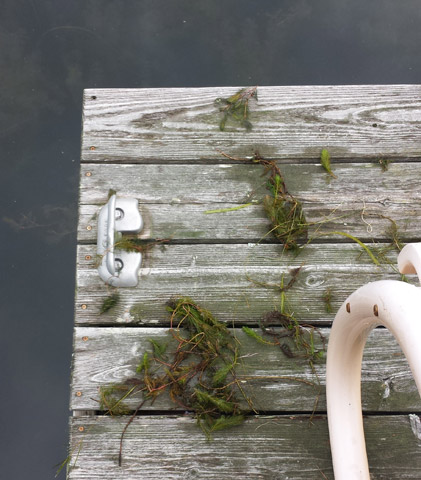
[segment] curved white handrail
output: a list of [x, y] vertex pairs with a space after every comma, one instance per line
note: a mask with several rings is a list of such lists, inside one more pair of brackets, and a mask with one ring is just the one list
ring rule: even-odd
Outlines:
[[[326, 388], [329, 431], [333, 465], [336, 480], [370, 480], [365, 444], [361, 404], [361, 369], [363, 350], [370, 331], [378, 325], [383, 325], [395, 336], [408, 361], [421, 396], [421, 288], [399, 281], [387, 280], [370, 283], [358, 289], [346, 300], [339, 310], [334, 320], [328, 346], [326, 378]], [[398, 262], [401, 273], [421, 273], [421, 244], [409, 244], [400, 253]]]

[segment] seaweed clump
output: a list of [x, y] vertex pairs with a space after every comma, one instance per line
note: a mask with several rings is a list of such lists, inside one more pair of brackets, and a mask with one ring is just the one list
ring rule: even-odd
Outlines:
[[[186, 296], [170, 302], [167, 308], [171, 315], [170, 340], [165, 343], [150, 339], [152, 350], [143, 354], [136, 369], [136, 376], [127, 380], [125, 384], [100, 388], [100, 406], [111, 415], [125, 414], [130, 410], [124, 402], [128, 397], [138, 393], [142, 393], [142, 400], [126, 425], [121, 437], [119, 464], [121, 464], [122, 441], [125, 432], [137, 413], [147, 401], [152, 402], [165, 391], [176, 406], [186, 411], [192, 412], [200, 427], [209, 439], [215, 431], [241, 424], [244, 420], [244, 414], [253, 409], [251, 400], [246, 396], [240, 383], [236, 378], [235, 370], [239, 356], [239, 344], [225, 325], [220, 322], [207, 310], [199, 306]], [[241, 397], [246, 400], [248, 408], [243, 409]]]
[[[280, 303], [278, 309], [273, 310], [263, 315], [260, 324], [261, 334], [247, 327], [243, 327], [244, 333], [253, 338], [260, 343], [274, 346], [280, 348], [285, 357], [292, 358], [300, 358], [306, 360], [315, 378], [315, 382], [311, 382], [297, 378], [289, 378], [297, 381], [306, 383], [316, 388], [317, 392], [310, 421], [317, 407], [322, 388], [315, 366], [317, 362], [323, 359], [326, 348], [325, 338], [319, 329], [311, 325], [300, 324], [290, 307], [287, 297], [288, 292], [294, 285], [301, 271], [301, 267], [290, 270], [290, 279], [286, 282], [285, 275], [282, 275], [279, 284], [271, 284], [260, 282], [250, 279], [249, 280], [265, 288], [275, 289], [280, 292]], [[315, 341], [316, 334], [319, 338], [319, 342]]]
[[[262, 335], [257, 334], [255, 331], [247, 327], [243, 327], [243, 331], [248, 335], [261, 343], [280, 347], [283, 354], [289, 358], [298, 357], [305, 358], [308, 362], [314, 374], [314, 362], [322, 359], [325, 351], [325, 339], [318, 329], [311, 325], [301, 325], [290, 308], [287, 297], [287, 293], [294, 285], [301, 271], [301, 267], [291, 270], [289, 280], [285, 282], [285, 275], [281, 275], [281, 280], [279, 284], [272, 284], [257, 282], [252, 279], [248, 279], [256, 284], [265, 288], [275, 289], [280, 292], [280, 302], [279, 309], [273, 310], [265, 314], [260, 322], [260, 327]], [[321, 339], [321, 348], [316, 346], [314, 339], [315, 331]]]
[[[325, 339], [318, 329], [311, 325], [301, 325], [291, 313], [285, 313], [275, 310], [264, 315], [260, 327], [264, 335], [269, 336], [275, 345], [279, 346], [284, 355], [289, 358], [300, 357], [304, 357], [308, 362], [314, 372], [314, 363], [323, 358], [325, 350]], [[316, 331], [321, 341], [321, 347], [317, 347], [314, 338]], [[272, 324], [278, 324], [281, 328], [275, 328]]]
[[298, 199], [288, 192], [284, 179], [280, 170], [274, 161], [265, 160], [257, 153], [253, 156], [253, 161], [262, 165], [265, 169], [265, 173], [269, 175], [266, 187], [270, 193], [263, 198], [263, 203], [266, 214], [271, 222], [272, 227], [269, 233], [273, 233], [277, 240], [283, 244], [286, 250], [299, 251], [299, 239], [307, 240], [308, 226], [301, 203]]
[[226, 121], [230, 118], [237, 122], [249, 132], [252, 128], [252, 124], [249, 119], [249, 100], [254, 97], [257, 101], [257, 87], [252, 87], [250, 88], [245, 88], [240, 90], [228, 98], [219, 98], [215, 100], [215, 103], [219, 108], [223, 115], [219, 125], [221, 131], [225, 131]]

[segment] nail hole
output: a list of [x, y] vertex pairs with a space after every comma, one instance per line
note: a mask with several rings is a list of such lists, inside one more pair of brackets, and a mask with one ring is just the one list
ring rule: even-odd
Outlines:
[[379, 315], [378, 308], [379, 307], [375, 304], [373, 308], [374, 315], [377, 316]]
[[349, 314], [351, 312], [351, 308], [350, 303], [347, 303], [346, 306], [346, 310]]
[[97, 98], [97, 96], [93, 95], [91, 97], [92, 100], [96, 100]]
[[376, 128], [378, 126], [377, 123], [373, 123], [372, 126], [372, 127]]

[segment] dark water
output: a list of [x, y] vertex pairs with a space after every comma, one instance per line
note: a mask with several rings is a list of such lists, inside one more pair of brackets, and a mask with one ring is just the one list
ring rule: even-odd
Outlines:
[[421, 6], [419, 0], [287, 0], [226, 0], [222, 1], [198, 0], [83, 0], [2, 0], [0, 11], [0, 140], [2, 199], [0, 206], [1, 276], [1, 333], [0, 478], [42, 480], [54, 477], [54, 465], [66, 456], [70, 370], [71, 363], [81, 105], [82, 89], [89, 87], [131, 87], [380, 83], [419, 83], [421, 71]]

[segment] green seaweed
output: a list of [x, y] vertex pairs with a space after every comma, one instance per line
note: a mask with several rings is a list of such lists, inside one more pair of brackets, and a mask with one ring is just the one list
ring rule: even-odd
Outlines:
[[109, 200], [112, 196], [117, 194], [116, 190], [112, 189], [109, 189], [107, 199]]
[[389, 247], [399, 253], [403, 248], [404, 246], [403, 240], [402, 242], [401, 238], [401, 233], [399, 230], [397, 223], [392, 219], [388, 217], [383, 217], [389, 220], [390, 224], [385, 231], [386, 236], [389, 240], [390, 242]]
[[254, 205], [254, 203], [247, 203], [235, 207], [225, 208], [212, 210], [208, 210], [203, 213], [207, 214], [224, 213], [235, 211]]
[[[253, 409], [251, 400], [247, 397], [236, 377], [235, 368], [237, 364], [239, 344], [226, 326], [220, 322], [207, 310], [201, 307], [188, 297], [181, 297], [170, 302], [167, 307], [170, 314], [170, 340], [165, 342], [149, 339], [153, 352], [144, 352], [136, 369], [136, 376], [127, 380], [125, 384], [108, 387], [100, 390], [100, 406], [110, 414], [128, 414], [128, 408], [124, 400], [135, 393], [141, 393], [142, 401], [130, 418], [122, 434], [120, 448], [119, 464], [121, 464], [122, 444], [125, 431], [132, 421], [136, 413], [146, 401], [153, 402], [157, 396], [166, 392], [175, 405], [185, 410], [193, 412], [198, 423], [209, 439], [212, 432], [240, 424], [244, 419], [244, 413]], [[245, 410], [240, 406], [240, 396], [244, 397], [250, 409]]]
[[160, 343], [153, 339], [148, 339], [148, 340], [151, 344], [153, 348], [153, 353], [156, 358], [158, 358], [162, 359], [164, 356], [166, 352], [168, 344], [166, 343]]
[[299, 251], [299, 239], [307, 240], [308, 231], [308, 227], [301, 202], [288, 192], [284, 179], [280, 170], [274, 161], [265, 160], [257, 152], [253, 158], [253, 162], [261, 164], [264, 168], [264, 174], [270, 174], [266, 186], [269, 194], [264, 197], [263, 202], [264, 209], [267, 216], [271, 223], [271, 228], [270, 232], [283, 244], [286, 250]]
[[227, 415], [222, 415], [216, 419], [206, 419], [205, 425], [200, 424], [201, 427], [205, 432], [210, 439], [210, 434], [216, 431], [220, 430], [234, 427], [240, 425], [244, 422], [245, 418], [243, 415], [232, 415], [226, 416]]
[[386, 246], [379, 247], [374, 244], [372, 250], [381, 265], [386, 265], [391, 267], [400, 277], [401, 281], [407, 282], [408, 280], [406, 276], [400, 273], [396, 265], [395, 255], [403, 249], [404, 244], [401, 238], [402, 235], [396, 222], [391, 218], [381, 214], [380, 217], [389, 221], [389, 226], [385, 230], [385, 237], [389, 242]]
[[202, 409], [206, 411], [206, 410], [215, 408], [219, 412], [228, 413], [233, 413], [235, 406], [234, 402], [230, 402], [221, 397], [219, 397], [212, 395], [205, 391], [199, 389], [195, 389], [195, 398], [199, 405], [196, 410]]
[[[279, 310], [276, 309], [264, 314], [260, 322], [260, 327], [263, 335], [259, 335], [253, 330], [247, 327], [243, 327], [243, 331], [248, 335], [260, 343], [264, 343], [270, 345], [278, 346], [286, 357], [291, 358], [298, 356], [305, 358], [313, 370], [313, 364], [323, 357], [325, 349], [325, 341], [323, 336], [318, 329], [310, 325], [301, 325], [289, 307], [287, 295], [289, 291], [295, 283], [301, 271], [301, 267], [291, 270], [289, 282], [286, 283], [284, 274], [282, 274], [279, 284], [270, 284], [259, 282], [259, 286], [272, 289], [275, 288], [280, 292], [280, 301]], [[316, 348], [314, 344], [314, 334], [316, 331], [321, 340], [321, 348]]]
[[219, 125], [220, 130], [224, 131], [228, 120], [231, 119], [237, 122], [248, 131], [252, 130], [252, 125], [249, 119], [249, 100], [254, 97], [257, 101], [257, 87], [252, 87], [250, 88], [245, 88], [240, 90], [228, 98], [219, 98], [215, 100], [215, 106], [216, 104], [223, 115]]
[[379, 266], [380, 262], [378, 258], [376, 257], [368, 246], [360, 240], [354, 236], [346, 232], [338, 231], [332, 231], [334, 232], [329, 232], [330, 235], [340, 235], [348, 238], [355, 242], [363, 248], [370, 258], [374, 264]]
[[122, 385], [113, 385], [100, 387], [99, 393], [100, 395], [100, 408], [105, 411], [112, 416], [127, 415], [130, 411], [130, 407], [124, 401], [132, 394], [134, 390], [133, 386], [126, 385]]
[[388, 159], [380, 158], [382, 159], [378, 159], [378, 163], [380, 166], [382, 170], [382, 172], [384, 172], [388, 171], [390, 164], [394, 161], [390, 159]]
[[331, 158], [329, 153], [327, 149], [323, 149], [321, 152], [320, 161], [321, 165], [324, 169], [330, 175], [334, 178], [337, 178], [335, 174], [333, 172], [331, 168]]
[[[311, 325], [301, 325], [292, 313], [283, 313], [275, 310], [264, 315], [262, 319], [260, 327], [264, 335], [272, 340], [266, 343], [278, 346], [285, 355], [290, 358], [297, 357], [301, 357], [306, 359], [310, 365], [319, 360], [323, 357], [325, 349], [325, 340], [323, 336], [317, 328]], [[314, 342], [314, 334], [316, 331], [321, 340], [321, 348], [316, 348]], [[275, 326], [279, 322], [281, 326]]]
[[333, 312], [333, 308], [331, 303], [332, 301], [332, 288], [328, 287], [329, 288], [326, 288], [322, 297], [323, 303], [324, 301], [326, 313], [330, 314]]
[[103, 314], [107, 312], [113, 308], [119, 303], [120, 299], [120, 295], [117, 291], [106, 298], [104, 300], [100, 308], [100, 314]]
[[217, 370], [214, 374], [212, 378], [212, 384], [214, 387], [218, 387], [222, 385], [225, 381], [228, 375], [234, 368], [236, 364], [236, 360], [235, 362], [226, 364]]
[[[100, 408], [110, 415], [130, 415], [120, 437], [119, 466], [122, 462], [123, 440], [126, 431], [138, 412], [146, 402], [153, 402], [157, 396], [166, 392], [175, 405], [194, 414], [197, 423], [210, 441], [214, 432], [240, 425], [245, 419], [245, 414], [255, 411], [252, 401], [237, 378], [236, 369], [238, 362], [240, 344], [227, 327], [216, 319], [210, 312], [197, 304], [188, 297], [181, 297], [168, 302], [167, 309], [170, 314], [170, 339], [166, 341], [149, 339], [152, 350], [144, 352], [136, 369], [136, 376], [128, 379], [122, 384], [100, 387]], [[291, 271], [291, 279], [286, 283], [283, 276], [278, 287], [284, 300], [281, 312], [276, 311], [270, 312], [263, 317], [261, 324], [262, 336], [247, 326], [242, 328], [245, 333], [260, 343], [280, 348], [284, 355], [290, 358], [304, 356], [308, 360], [314, 372], [314, 362], [322, 357], [321, 349], [315, 347], [313, 339], [316, 328], [309, 326], [301, 326], [286, 306], [285, 293], [293, 284], [300, 270], [300, 268]], [[134, 411], [127, 404], [126, 399], [136, 394], [140, 394], [142, 399]], [[275, 323], [282, 328], [272, 328]], [[244, 399], [247, 407], [243, 406]]]
[[158, 245], [162, 247], [169, 243], [171, 241], [168, 239], [157, 239], [153, 240], [149, 239], [139, 239], [139, 238], [127, 235], [123, 235], [114, 245], [114, 249], [121, 250], [128, 252], [139, 252], [144, 253], [154, 247]]
[[247, 335], [255, 340], [259, 343], [265, 344], [269, 344], [274, 345], [274, 344], [265, 340], [262, 336], [257, 333], [252, 329], [246, 326], [243, 326], [242, 329]]
[[149, 361], [149, 357], [148, 352], [145, 352], [140, 363], [137, 367], [136, 369], [136, 373], [141, 373], [143, 370], [146, 374], [148, 372], [150, 365]]

